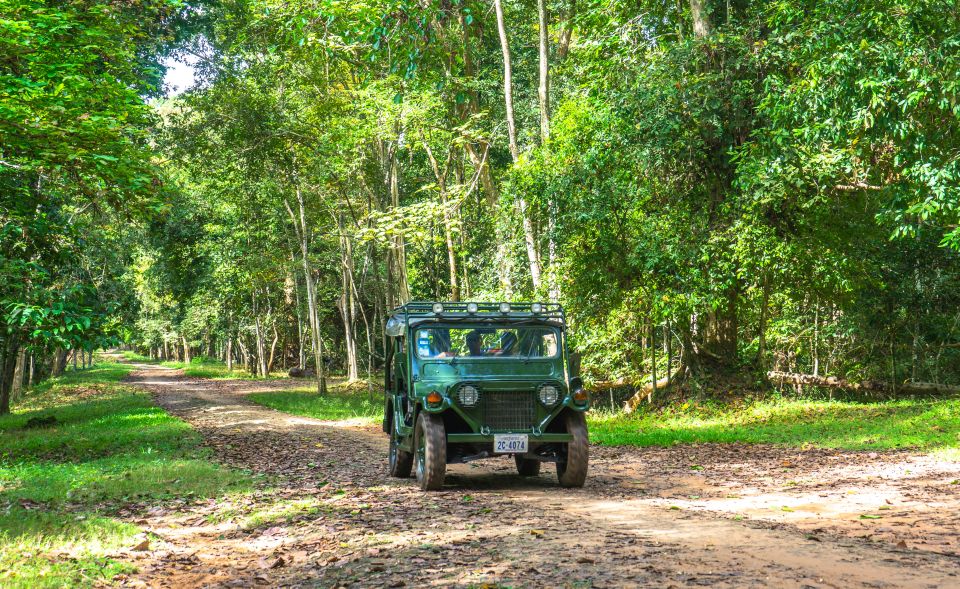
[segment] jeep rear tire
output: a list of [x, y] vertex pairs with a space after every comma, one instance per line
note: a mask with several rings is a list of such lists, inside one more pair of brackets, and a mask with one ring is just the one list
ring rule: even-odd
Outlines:
[[534, 459], [526, 459], [519, 455], [514, 455], [514, 457], [517, 469], [520, 476], [528, 476], [530, 477], [539, 475], [541, 466], [541, 461]]
[[398, 478], [408, 478], [411, 473], [413, 461], [413, 454], [404, 450], [400, 449], [397, 435], [391, 424], [390, 430], [389, 463], [389, 472], [390, 476]]
[[414, 462], [417, 479], [421, 489], [425, 491], [438, 490], [442, 488], [444, 482], [446, 465], [446, 438], [444, 425], [440, 416], [421, 412], [418, 416], [416, 423], [414, 445], [415, 449]]
[[573, 436], [572, 440], [566, 444], [566, 450], [558, 457], [557, 468], [558, 479], [562, 487], [583, 487], [587, 475], [589, 455], [589, 442], [586, 422], [584, 414], [580, 412], [568, 411], [565, 416], [566, 431]]

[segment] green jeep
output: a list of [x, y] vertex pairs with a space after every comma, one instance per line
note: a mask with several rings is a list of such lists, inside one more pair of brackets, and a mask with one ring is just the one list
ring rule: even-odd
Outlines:
[[588, 435], [584, 413], [589, 408], [589, 398], [580, 378], [571, 375], [566, 345], [565, 318], [560, 305], [535, 303], [413, 302], [394, 309], [386, 325], [385, 409], [383, 429], [390, 436], [389, 467], [391, 476], [408, 477], [413, 467], [422, 490], [436, 490], [442, 488], [447, 463], [463, 463], [487, 457], [513, 455], [520, 476], [537, 476], [542, 462], [555, 462], [560, 484], [565, 487], [582, 487], [588, 470]]

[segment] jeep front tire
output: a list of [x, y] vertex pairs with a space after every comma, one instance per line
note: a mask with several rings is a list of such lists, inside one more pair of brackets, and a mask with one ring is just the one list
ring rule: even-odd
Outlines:
[[440, 416], [421, 412], [418, 416], [416, 423], [414, 445], [415, 449], [414, 462], [416, 477], [422, 490], [427, 491], [442, 489], [445, 476], [446, 462], [446, 438], [444, 425]]
[[561, 487], [582, 487], [585, 482], [588, 468], [589, 442], [586, 422], [584, 414], [580, 412], [567, 411], [565, 418], [566, 431], [574, 438], [566, 444], [566, 450], [558, 457], [557, 466], [557, 474]]

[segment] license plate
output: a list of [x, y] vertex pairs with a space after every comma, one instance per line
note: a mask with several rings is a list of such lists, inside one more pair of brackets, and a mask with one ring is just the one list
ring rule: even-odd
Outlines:
[[494, 434], [494, 453], [526, 453], [528, 450], [528, 435], [524, 434]]

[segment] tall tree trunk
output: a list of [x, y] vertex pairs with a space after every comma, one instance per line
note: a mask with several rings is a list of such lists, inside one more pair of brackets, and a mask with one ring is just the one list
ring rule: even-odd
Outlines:
[[340, 236], [342, 288], [340, 302], [341, 313], [343, 319], [347, 369], [347, 377], [349, 381], [356, 381], [359, 377], [357, 354], [355, 304], [353, 293], [353, 256], [351, 243], [345, 232], [345, 228], [342, 216], [337, 216], [337, 223]]
[[54, 357], [51, 369], [51, 377], [61, 377], [66, 367], [68, 351], [61, 348], [57, 348], [54, 353]]
[[504, 95], [508, 135], [510, 153], [515, 163], [519, 158], [519, 150], [517, 142], [513, 103], [512, 86], [512, 65], [508, 38], [505, 23], [501, 0], [494, 0], [494, 4], [503, 60]]
[[708, 37], [712, 33], [712, 28], [709, 11], [709, 5], [707, 0], [690, 0], [690, 7], [693, 24], [693, 28], [695, 37], [700, 39]]
[[[512, 91], [512, 65], [508, 40], [501, 0], [494, 0], [494, 4], [503, 59], [504, 81], [504, 97], [508, 131], [509, 147], [514, 164], [518, 161], [520, 153], [517, 143]], [[535, 235], [525, 198], [521, 195], [517, 195], [517, 203], [522, 220], [526, 250], [532, 282], [535, 290], [539, 289], [541, 270], [539, 255], [537, 251]]]
[[22, 394], [24, 383], [26, 360], [25, 350], [21, 349], [16, 353], [14, 372], [11, 385], [10, 398], [12, 403], [16, 402]]
[[564, 23], [560, 36], [557, 54], [557, 58], [562, 61], [567, 57], [572, 37], [573, 24], [573, 20], [576, 14], [576, 0], [569, 0], [568, 8], [565, 16]]
[[[539, 87], [541, 144], [545, 144], [549, 140], [551, 111], [549, 76], [549, 11], [545, 0], [538, 0], [539, 34]], [[554, 302], [559, 301], [559, 291], [556, 273], [556, 244], [555, 240], [556, 220], [556, 208], [555, 203], [551, 197], [548, 203], [548, 226], [547, 230], [548, 248], [548, 267], [549, 299]]]
[[538, 90], [540, 105], [540, 122], [541, 142], [546, 144], [550, 133], [550, 119], [551, 115], [549, 85], [549, 11], [545, 0], [538, 0], [539, 38], [539, 83]]
[[19, 356], [19, 335], [15, 332], [7, 335], [0, 351], [2, 351], [2, 355], [0, 355], [0, 415], [4, 415], [9, 414], [12, 388], [17, 360]]
[[309, 259], [309, 234], [306, 221], [305, 204], [301, 189], [298, 184], [295, 188], [299, 211], [299, 217], [295, 215], [288, 202], [284, 201], [285, 205], [297, 231], [301, 249], [301, 253], [308, 304], [308, 316], [310, 324], [311, 341], [315, 364], [318, 394], [326, 395], [326, 382], [322, 364], [322, 345], [319, 332], [319, 320], [313, 275]]
[[190, 345], [185, 336], [182, 336], [183, 354], [183, 362], [188, 368], [192, 361]]
[[225, 360], [228, 372], [233, 372], [233, 339], [232, 335], [229, 335], [226, 342], [225, 351]]

